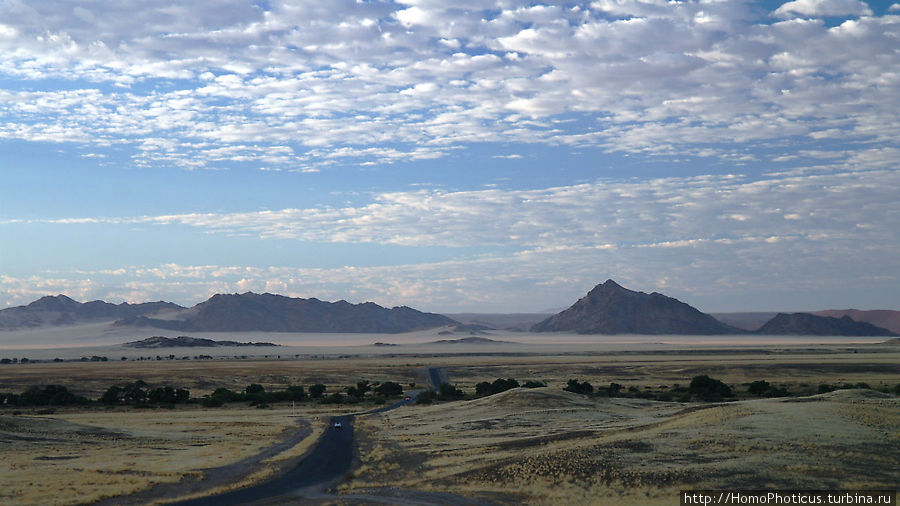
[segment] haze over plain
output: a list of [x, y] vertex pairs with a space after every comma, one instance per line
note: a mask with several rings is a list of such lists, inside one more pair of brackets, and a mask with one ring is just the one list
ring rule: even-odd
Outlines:
[[708, 312], [900, 307], [898, 156], [900, 93], [900, 3], [847, 0], [799, 0], [791, 2], [695, 2], [599, 1], [559, 5], [528, 2], [346, 2], [312, 3], [218, 1], [196, 4], [137, 2], [124, 6], [77, 2], [6, 2], [0, 11], [0, 305], [13, 306], [61, 292], [80, 300], [197, 302], [217, 293], [256, 291], [447, 312], [527, 312], [568, 305], [602, 279], [612, 278], [640, 290], [664, 292]]

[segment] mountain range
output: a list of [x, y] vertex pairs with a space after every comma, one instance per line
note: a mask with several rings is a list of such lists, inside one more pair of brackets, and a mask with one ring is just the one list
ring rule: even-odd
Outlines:
[[[386, 308], [371, 302], [352, 304], [342, 300], [333, 302], [248, 292], [241, 294], [218, 294], [190, 308], [167, 302], [113, 304], [101, 301], [80, 303], [64, 295], [44, 297], [27, 305], [0, 310], [0, 331], [88, 323], [108, 323], [121, 328], [145, 327], [188, 332], [230, 332], [259, 331], [263, 332], [398, 333], [448, 326], [461, 327], [458, 321], [443, 315], [422, 312], [405, 306]], [[587, 334], [719, 335], [724, 334], [890, 336], [897, 334], [870, 322], [855, 320], [852, 315], [863, 318], [877, 318], [891, 324], [900, 321], [900, 311], [873, 311], [839, 310], [821, 312], [826, 314], [796, 313], [730, 313], [725, 323], [681, 301], [656, 292], [650, 294], [626, 289], [610, 279], [594, 288], [570, 307], [546, 318], [542, 315], [512, 315], [514, 319], [494, 314], [492, 319], [509, 327], [514, 320], [519, 326], [534, 316], [531, 332], [573, 332]], [[478, 328], [487, 328], [480, 322]]]
[[136, 317], [149, 314], [154, 314], [168, 310], [184, 310], [182, 306], [168, 302], [154, 302], [134, 304], [125, 303], [115, 304], [99, 301], [80, 303], [64, 295], [43, 297], [25, 306], [19, 306], [0, 310], [0, 330], [7, 330], [54, 325], [64, 325]]
[[313, 298], [307, 299], [247, 292], [243, 294], [218, 294], [190, 309], [172, 303], [122, 304], [117, 305], [99, 301], [80, 303], [64, 295], [44, 297], [28, 305], [0, 310], [0, 330], [9, 330], [47, 325], [61, 325], [100, 321], [113, 321], [113, 325], [119, 327], [148, 327], [180, 331], [205, 332], [236, 331], [365, 333], [399, 333], [457, 324], [454, 320], [438, 314], [424, 313], [408, 307], [385, 308], [374, 303], [351, 304], [345, 301], [327, 302]]
[[735, 334], [746, 333], [741, 330], [727, 325], [681, 301], [658, 293], [648, 294], [625, 289], [610, 278], [605, 283], [598, 285], [569, 308], [540, 322], [530, 329], [534, 332], [548, 332], [571, 331], [583, 334], [666, 334], [699, 335]]
[[847, 316], [839, 318], [802, 313], [787, 314], [779, 313], [754, 332], [725, 324], [683, 302], [656, 292], [649, 294], [626, 289], [610, 279], [598, 285], [570, 307], [532, 326], [531, 332], [575, 332], [583, 334], [640, 334], [663, 335], [708, 335], [731, 334], [869, 336], [888, 336], [897, 335], [889, 330], [864, 322], [858, 322]]

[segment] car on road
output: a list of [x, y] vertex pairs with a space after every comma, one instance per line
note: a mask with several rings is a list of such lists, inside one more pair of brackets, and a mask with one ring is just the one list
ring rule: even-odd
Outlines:
[[410, 401], [411, 399], [411, 397], [409, 396], [405, 396], [403, 400], [406, 401]]
[[334, 428], [337, 429], [342, 429], [342, 422], [334, 422], [333, 425]]

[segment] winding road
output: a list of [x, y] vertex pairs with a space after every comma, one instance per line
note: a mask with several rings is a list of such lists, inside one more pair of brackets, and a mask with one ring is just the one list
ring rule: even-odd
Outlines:
[[[253, 486], [221, 494], [175, 503], [184, 506], [222, 506], [244, 504], [264, 501], [295, 500], [303, 497], [304, 489], [314, 492], [319, 492], [340, 478], [351, 469], [353, 461], [353, 417], [392, 410], [415, 401], [415, 396], [411, 396], [410, 400], [402, 400], [391, 405], [357, 414], [340, 416], [331, 418], [328, 429], [323, 433], [315, 447], [295, 468], [270, 480]], [[437, 390], [446, 377], [440, 368], [429, 367], [426, 372], [433, 389]], [[340, 423], [340, 427], [336, 427], [336, 423]]]

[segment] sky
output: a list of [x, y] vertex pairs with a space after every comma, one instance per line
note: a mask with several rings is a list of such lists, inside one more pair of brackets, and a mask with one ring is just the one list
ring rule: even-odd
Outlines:
[[589, 2], [378, 0], [285, 1], [0, 0], [0, 308], [26, 304], [44, 295], [64, 294], [81, 301], [137, 302], [163, 300], [190, 306], [216, 293], [263, 292], [447, 312], [533, 312], [565, 308], [608, 277], [633, 290], [665, 293], [706, 311], [799, 311], [832, 308], [900, 308], [900, 3], [851, 0], [739, 1], [600, 0]]

